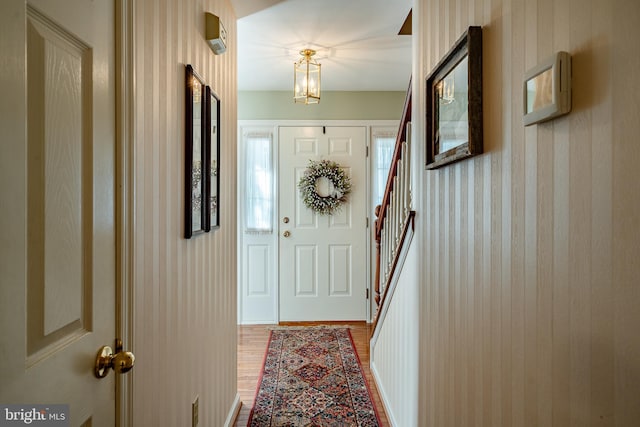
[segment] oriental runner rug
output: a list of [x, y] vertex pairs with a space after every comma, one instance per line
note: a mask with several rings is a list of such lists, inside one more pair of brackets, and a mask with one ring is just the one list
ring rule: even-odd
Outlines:
[[350, 427], [377, 427], [381, 425], [348, 328], [322, 327], [293, 327], [274, 329], [271, 333], [254, 403], [249, 419], [248, 426], [255, 427], [277, 426]]

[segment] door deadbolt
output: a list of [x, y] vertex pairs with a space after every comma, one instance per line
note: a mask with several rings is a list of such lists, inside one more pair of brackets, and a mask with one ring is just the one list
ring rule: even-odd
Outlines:
[[290, 220], [289, 217], [284, 217], [283, 219], [283, 223], [289, 223]]

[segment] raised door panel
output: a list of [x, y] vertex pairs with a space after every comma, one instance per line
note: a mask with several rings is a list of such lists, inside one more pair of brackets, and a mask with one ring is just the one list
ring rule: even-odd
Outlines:
[[27, 335], [28, 365], [35, 363], [42, 357], [66, 345], [91, 330], [91, 296], [92, 292], [91, 259], [92, 236], [90, 232], [92, 219], [91, 163], [92, 137], [85, 129], [91, 129], [91, 52], [87, 45], [51, 21], [38, 14], [30, 14], [27, 25], [28, 101], [28, 147], [27, 176], [28, 230]]
[[328, 246], [329, 252], [329, 296], [352, 296], [352, 273], [351, 269], [352, 263], [352, 248], [350, 244], [335, 245], [333, 244]]
[[252, 297], [260, 296], [261, 297], [270, 295], [269, 279], [270, 275], [270, 262], [271, 256], [270, 252], [271, 248], [269, 244], [252, 244], [247, 246], [246, 259], [247, 257], [247, 265], [251, 267], [247, 269], [248, 281], [247, 296]]
[[294, 250], [295, 258], [294, 262], [295, 274], [295, 296], [302, 297], [317, 296], [318, 292], [318, 249], [316, 245], [296, 245]]
[[[15, 195], [3, 205], [3, 215], [14, 220], [0, 223], [3, 235], [10, 231], [14, 252], [3, 251], [3, 267], [0, 271], [3, 297], [0, 301], [0, 314], [11, 321], [0, 322], [0, 332], [9, 345], [2, 347], [0, 401], [4, 404], [68, 404], [69, 425], [113, 426], [116, 420], [114, 374], [102, 380], [95, 379], [93, 368], [98, 347], [114, 344], [116, 303], [115, 174], [115, 124], [114, 3], [109, 1], [89, 2], [82, 0], [33, 0], [26, 2], [7, 0], [0, 7], [4, 41], [21, 44], [22, 48], [11, 53], [12, 67], [24, 67], [21, 73], [7, 72], [0, 81], [2, 93], [11, 86], [21, 87], [24, 98], [14, 100], [16, 115], [6, 130], [13, 144], [3, 152], [3, 170], [8, 162], [17, 165], [11, 177]], [[6, 25], [5, 12], [15, 21], [10, 28]], [[24, 222], [15, 221], [19, 215]]]

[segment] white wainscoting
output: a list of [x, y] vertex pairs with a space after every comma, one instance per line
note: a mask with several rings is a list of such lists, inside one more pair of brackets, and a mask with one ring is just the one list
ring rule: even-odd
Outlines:
[[404, 262], [399, 263], [397, 285], [391, 294], [392, 287], [388, 295], [389, 304], [385, 314], [379, 320], [379, 328], [371, 342], [370, 367], [384, 405], [387, 417], [392, 425], [400, 427], [417, 425], [418, 413], [418, 388], [419, 308], [419, 296], [417, 275], [419, 270], [417, 259], [418, 250], [407, 241], [408, 249]]

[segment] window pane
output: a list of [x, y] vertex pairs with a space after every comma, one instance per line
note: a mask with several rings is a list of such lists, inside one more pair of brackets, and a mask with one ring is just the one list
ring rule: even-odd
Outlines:
[[374, 172], [373, 199], [374, 207], [382, 203], [392, 157], [395, 146], [395, 137], [389, 136], [378, 136], [374, 135], [374, 145], [375, 149], [374, 156]]
[[272, 153], [272, 139], [270, 134], [245, 136], [246, 157], [245, 220], [245, 231], [252, 231], [271, 232], [272, 228], [274, 203], [273, 198], [273, 176]]

